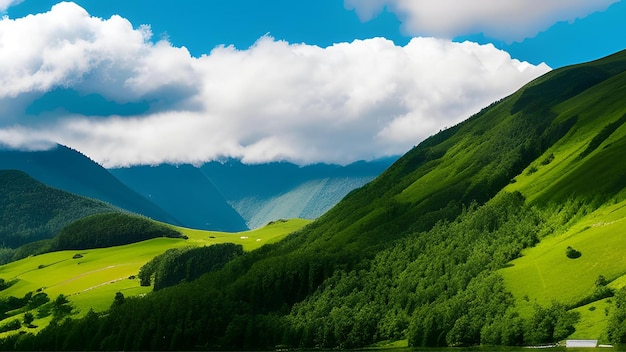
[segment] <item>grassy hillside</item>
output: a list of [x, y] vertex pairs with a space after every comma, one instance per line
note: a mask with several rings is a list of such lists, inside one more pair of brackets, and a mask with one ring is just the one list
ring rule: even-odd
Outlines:
[[[521, 312], [528, 311], [529, 307], [536, 303], [545, 305], [553, 301], [560, 301], [584, 313], [575, 335], [607, 340], [606, 329], [608, 321], [606, 308], [611, 309], [598, 293], [597, 279], [602, 276], [613, 290], [626, 285], [626, 262], [622, 254], [626, 246], [625, 200], [626, 168], [623, 153], [626, 148], [626, 106], [623, 98], [626, 94], [626, 78], [624, 54], [620, 53], [608, 58], [585, 65], [566, 68], [556, 74], [575, 82], [581, 70], [599, 82], [580, 93], [555, 105], [553, 109], [559, 120], [576, 119], [576, 125], [565, 138], [554, 144], [522, 173], [515, 178], [517, 182], [508, 186], [506, 191], [519, 191], [527, 197], [530, 203], [543, 207], [563, 206], [567, 201], [582, 209], [577, 219], [545, 239], [537, 246], [526, 251], [523, 257], [512, 262], [513, 266], [501, 271], [508, 288], [515, 296]], [[570, 259], [565, 255], [567, 247], [572, 247], [582, 254], [579, 259]], [[538, 91], [549, 83], [539, 80], [532, 88]]]
[[59, 349], [274, 349], [277, 345], [301, 348], [354, 348], [403, 339], [413, 346], [517, 345], [552, 343], [573, 336], [593, 338], [604, 334], [609, 341], [626, 341], [626, 292], [612, 290], [626, 284], [626, 265], [621, 258], [625, 192], [623, 151], [626, 77], [626, 51], [598, 61], [553, 71], [461, 123], [430, 138], [413, 148], [373, 182], [347, 195], [344, 200], [312, 224], [276, 243], [232, 260], [221, 270], [212, 272], [191, 283], [174, 286], [137, 299], [126, 300], [104, 315], [65, 321], [42, 331], [37, 337], [26, 335], [3, 341], [5, 348], [34, 349], [53, 346]]
[[98, 213], [115, 211], [116, 209], [109, 205], [93, 200], [48, 187], [20, 171], [12, 170], [0, 170], [0, 240], [2, 246], [14, 249], [24, 244], [35, 241], [54, 237], [59, 230], [68, 224], [82, 217]]
[[[105, 311], [110, 307], [117, 292], [122, 292], [126, 298], [149, 293], [153, 288], [141, 286], [137, 275], [141, 267], [156, 256], [174, 248], [198, 247], [224, 243], [241, 244], [246, 251], [251, 251], [264, 245], [276, 242], [291, 232], [298, 230], [310, 221], [296, 219], [272, 224], [254, 231], [235, 233], [212, 232], [182, 228], [174, 228], [188, 237], [187, 240], [176, 238], [158, 238], [132, 244], [107, 248], [79, 250], [68, 250], [49, 253], [23, 259], [0, 267], [0, 277], [7, 282], [17, 280], [12, 286], [0, 291], [0, 300], [9, 297], [22, 297], [29, 292], [45, 292], [52, 300], [62, 293], [68, 298], [73, 309], [74, 317], [84, 316], [91, 309], [97, 312]], [[35, 320], [33, 324], [41, 328], [50, 322], [51, 316]], [[14, 319], [15, 315], [0, 321], [0, 326]], [[17, 317], [21, 320], [26, 312], [20, 312]], [[38, 329], [21, 328], [25, 331], [37, 331]], [[15, 333], [14, 331], [4, 335]]]

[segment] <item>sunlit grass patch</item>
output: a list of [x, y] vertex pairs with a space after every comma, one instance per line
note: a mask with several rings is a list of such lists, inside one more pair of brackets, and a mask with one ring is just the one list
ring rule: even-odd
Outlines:
[[[74, 316], [83, 316], [91, 309], [97, 312], [106, 311], [111, 305], [116, 292], [120, 292], [128, 297], [146, 294], [151, 291], [153, 287], [141, 287], [137, 275], [140, 268], [156, 256], [172, 248], [207, 246], [220, 243], [230, 243], [241, 244], [247, 252], [266, 244], [276, 242], [311, 222], [310, 220], [295, 219], [278, 221], [260, 229], [238, 233], [228, 233], [178, 228], [189, 239], [167, 238], [158, 238], [127, 245], [106, 248], [52, 252], [26, 258], [0, 267], [0, 277], [7, 281], [18, 279], [15, 284], [0, 292], [0, 298], [12, 296], [22, 297], [29, 292], [45, 292], [52, 301], [60, 294], [66, 295], [74, 309]], [[33, 324], [45, 325], [49, 324], [49, 318], [35, 320]], [[17, 318], [22, 319], [23, 313], [4, 320], [0, 325]]]

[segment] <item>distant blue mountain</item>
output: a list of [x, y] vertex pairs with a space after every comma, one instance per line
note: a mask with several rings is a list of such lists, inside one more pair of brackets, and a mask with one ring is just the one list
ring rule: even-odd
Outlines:
[[168, 223], [193, 228], [234, 232], [260, 227], [274, 220], [297, 217], [311, 219], [319, 217], [341, 200], [345, 195], [354, 189], [362, 186], [382, 173], [396, 158], [390, 158], [367, 162], [358, 162], [346, 166], [318, 164], [301, 167], [292, 163], [278, 162], [255, 165], [247, 165], [238, 160], [207, 163], [199, 167], [184, 165], [137, 166], [128, 168], [105, 169], [81, 153], [59, 145], [49, 151], [32, 151], [0, 150], [0, 170], [20, 170], [48, 186], [76, 194], [100, 200], [120, 208]]
[[58, 145], [54, 148], [46, 151], [32, 151], [0, 150], [0, 170], [21, 170], [37, 180], [51, 187], [106, 202], [120, 208], [168, 223], [182, 225], [182, 223], [155, 204], [128, 187], [121, 182], [105, 169], [81, 153], [66, 147]]
[[248, 165], [236, 160], [207, 163], [198, 168], [190, 165], [162, 165], [154, 167], [143, 166], [108, 170], [127, 185], [151, 200], [190, 227], [205, 229], [235, 231], [260, 227], [271, 221], [286, 218], [301, 218], [314, 219], [320, 216], [337, 203], [348, 193], [375, 178], [393, 162], [395, 157], [368, 162], [359, 162], [346, 166], [319, 164], [301, 167], [292, 163], [278, 162], [255, 165]]
[[248, 230], [245, 220], [228, 203], [220, 192], [199, 168], [189, 165], [182, 165], [176, 166], [163, 164], [158, 166], [139, 166], [128, 168], [109, 169], [111, 173], [127, 185], [155, 203], [182, 222], [186, 227], [234, 232]]
[[336, 204], [351, 191], [364, 185], [378, 176], [398, 158], [391, 157], [368, 162], [361, 161], [345, 166], [320, 163], [301, 167], [287, 162], [278, 162], [254, 165], [246, 165], [237, 160], [229, 160], [223, 163], [213, 162], [204, 165], [200, 168], [212, 181], [228, 201], [243, 217], [250, 228], [258, 228], [270, 222], [283, 218], [295, 218], [316, 219]]

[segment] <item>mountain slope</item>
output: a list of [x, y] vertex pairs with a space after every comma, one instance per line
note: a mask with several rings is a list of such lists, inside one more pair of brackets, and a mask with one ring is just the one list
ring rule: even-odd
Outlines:
[[186, 227], [234, 232], [248, 229], [243, 218], [229, 205], [220, 192], [199, 169], [190, 165], [160, 165], [155, 167], [147, 166], [138, 166], [129, 168], [111, 169], [111, 173], [124, 183], [168, 212], [181, 221]]
[[[7, 312], [7, 307], [20, 301], [8, 297], [31, 297], [39, 294], [48, 296], [52, 301], [62, 293], [69, 301], [72, 308], [72, 317], [90, 315], [89, 311], [104, 312], [111, 307], [117, 292], [121, 292], [127, 300], [132, 300], [134, 296], [141, 296], [151, 291], [151, 287], [141, 285], [138, 273], [141, 267], [153, 258], [170, 250], [187, 250], [193, 248], [206, 248], [217, 244], [232, 243], [243, 246], [244, 251], [251, 251], [284, 237], [289, 233], [306, 225], [309, 221], [296, 219], [274, 224], [257, 230], [240, 233], [222, 233], [178, 228], [174, 229], [181, 232], [188, 238], [158, 238], [131, 244], [104, 248], [80, 250], [57, 251], [29, 257], [0, 267], [0, 277], [5, 281], [0, 290], [0, 326], [17, 319], [21, 322], [26, 311], [34, 315], [36, 328], [18, 324], [13, 331], [5, 333], [0, 332], [0, 337], [13, 334], [38, 331], [50, 323], [52, 311], [35, 307], [30, 305], [23, 309], [17, 309]], [[179, 266], [174, 269], [189, 273], [185, 266]], [[168, 266], [173, 267], [176, 262], [166, 261]], [[194, 265], [190, 272], [198, 271], [198, 267]], [[42, 350], [52, 349], [48, 347]]]
[[[605, 59], [552, 71], [458, 125], [433, 136], [412, 149], [375, 180], [350, 194], [316, 221], [282, 241], [234, 260], [220, 271], [203, 276], [199, 280], [128, 302], [96, 321], [66, 322], [63, 327], [44, 330], [38, 338], [24, 337], [6, 342], [8, 348], [38, 349], [60, 340], [55, 346], [81, 350], [94, 344], [105, 349], [186, 349], [197, 347], [243, 349], [289, 347], [355, 348], [387, 340], [406, 340], [414, 346], [510, 345], [550, 343], [584, 331], [583, 326], [606, 312], [595, 307], [608, 307], [611, 315], [604, 331], [621, 331], [626, 315], [622, 305], [601, 300], [626, 284], [626, 265], [619, 254], [624, 246], [626, 195], [623, 178], [626, 163], [620, 153], [626, 146], [626, 129], [621, 118], [626, 114], [626, 50]], [[573, 259], [567, 256], [569, 245], [583, 255]], [[624, 335], [612, 333], [606, 338], [620, 342]], [[98, 331], [91, 341], [81, 341], [91, 331]], [[618, 291], [615, 300], [626, 300]]]
[[[565, 209], [579, 209], [576, 221], [543, 241], [538, 246], [527, 251], [523, 257], [514, 261], [512, 266], [501, 271], [508, 287], [514, 294], [521, 309], [527, 311], [534, 302], [545, 304], [556, 299], [585, 313], [585, 318], [595, 322], [590, 325], [583, 320], [577, 325], [576, 337], [587, 336], [609, 340], [606, 331], [608, 320], [604, 311], [594, 309], [607, 304], [599, 299], [613, 293], [602, 288], [605, 284], [614, 291], [626, 285], [626, 265], [621, 254], [626, 249], [625, 232], [626, 164], [623, 157], [626, 148], [626, 106], [623, 98], [626, 94], [626, 64], [623, 52], [599, 61], [563, 69], [560, 77], [574, 76], [578, 70], [592, 68], [596, 71], [608, 72], [606, 78], [577, 95], [555, 106], [554, 111], [558, 113], [560, 119], [576, 119], [576, 124], [567, 137], [556, 143], [516, 178], [516, 182], [507, 187], [505, 191], [518, 191], [526, 195], [531, 203], [546, 207], [557, 205]], [[582, 253], [580, 258], [570, 259], [565, 254], [569, 246]], [[536, 86], [538, 90], [547, 83], [539, 81]], [[598, 287], [600, 276], [607, 282]]]
[[107, 204], [48, 187], [20, 171], [14, 170], [0, 170], [0, 240], [3, 246], [15, 248], [27, 243], [39, 240], [52, 238], [62, 228], [73, 221], [88, 215], [105, 212], [118, 211]]
[[127, 187], [99, 165], [78, 152], [63, 146], [59, 145], [51, 150], [30, 152], [11, 150], [0, 150], [0, 170], [8, 170], [12, 169], [24, 171], [32, 177], [49, 186], [73, 193], [103, 201], [126, 210], [147, 216], [157, 220], [179, 225], [177, 220], [154, 204]]
[[293, 218], [316, 219], [337, 203], [348, 193], [354, 189], [362, 186], [373, 179], [373, 177], [348, 177], [342, 178], [338, 177], [308, 180], [285, 193], [265, 198], [252, 196], [233, 202], [233, 206], [247, 221], [250, 228], [257, 228], [275, 220]]
[[287, 162], [280, 162], [256, 165], [246, 165], [237, 160], [207, 163], [199, 167], [184, 165], [137, 166], [128, 168], [110, 169], [111, 173], [127, 185], [164, 209], [189, 227], [204, 229], [230, 231], [261, 227], [272, 221], [290, 218], [314, 219], [320, 216], [343, 198], [346, 194], [372, 180], [389, 166], [394, 159], [390, 158], [369, 162], [359, 162], [346, 166], [319, 164], [301, 167]]
[[205, 164], [201, 168], [205, 175], [216, 185], [227, 200], [244, 218], [250, 228], [260, 227], [271, 221], [286, 218], [295, 218], [316, 219], [336, 204], [348, 193], [372, 180], [386, 169], [396, 158], [389, 158], [366, 162], [362, 161], [345, 166], [322, 164], [317, 164], [300, 167], [286, 162], [255, 165], [246, 165], [233, 159], [224, 163], [213, 162]]

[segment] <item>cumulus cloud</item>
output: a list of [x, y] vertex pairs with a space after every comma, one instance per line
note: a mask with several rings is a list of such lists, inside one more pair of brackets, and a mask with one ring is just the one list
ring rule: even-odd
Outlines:
[[377, 15], [385, 8], [392, 12], [396, 13], [403, 22], [404, 31], [412, 35], [428, 35], [451, 38], [456, 36], [480, 33], [484, 33], [487, 37], [510, 41], [532, 37], [541, 31], [560, 21], [567, 21], [584, 17], [592, 12], [605, 10], [609, 5], [621, 0], [471, 0], [439, 0], [435, 1], [417, 0], [345, 0], [345, 6], [349, 9], [354, 9], [362, 20], [369, 20]]
[[[236, 157], [250, 163], [285, 160], [303, 164], [315, 162], [349, 163], [353, 161], [403, 153], [426, 137], [445, 127], [458, 123], [488, 104], [513, 92], [525, 83], [549, 70], [546, 65], [535, 66], [514, 59], [491, 45], [480, 45], [470, 42], [458, 43], [432, 38], [415, 38], [403, 47], [381, 37], [338, 44], [324, 48], [303, 44], [291, 44], [265, 36], [245, 51], [223, 45], [200, 57], [192, 57], [185, 48], [178, 48], [163, 40], [153, 43], [147, 26], [136, 28], [118, 15], [106, 20], [93, 17], [74, 3], [60, 3], [44, 14], [0, 21], [0, 129], [0, 144], [18, 148], [42, 148], [52, 143], [61, 143], [79, 150], [108, 167], [137, 164], [196, 163], [227, 157]], [[74, 89], [79, 95], [96, 94], [115, 103], [149, 102], [150, 108], [140, 115], [95, 117], [57, 109], [32, 116], [26, 113], [29, 104], [54, 89]]]

